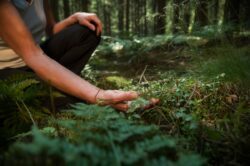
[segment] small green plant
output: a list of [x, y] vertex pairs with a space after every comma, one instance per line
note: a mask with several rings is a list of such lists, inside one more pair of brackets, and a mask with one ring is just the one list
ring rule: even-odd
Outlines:
[[205, 64], [202, 64], [201, 68], [202, 74], [207, 76], [208, 77], [213, 77], [222, 73], [225, 73], [225, 80], [229, 82], [234, 82], [232, 83], [240, 84], [246, 88], [249, 88], [250, 82], [250, 65], [249, 67], [250, 61], [250, 52], [248, 47], [239, 48], [235, 48], [232, 46], [224, 46], [226, 47], [213, 48], [214, 56], [213, 54], [211, 58], [209, 58]]
[[36, 125], [38, 122], [42, 121], [52, 114], [51, 113], [48, 108], [42, 106], [42, 99], [46, 99], [49, 95], [48, 87], [42, 84], [35, 78], [33, 74], [28, 74], [22, 75], [18, 74], [10, 77], [4, 80], [0, 80], [0, 92], [1, 90], [0, 99], [0, 117], [1, 125], [0, 129], [2, 134], [1, 135], [1, 142], [5, 142], [12, 136], [20, 132], [26, 131], [30, 129], [30, 125], [32, 124]]
[[158, 127], [151, 125], [146, 125], [139, 121], [131, 121], [126, 119], [124, 115], [117, 113], [113, 109], [106, 107], [91, 106], [83, 104], [76, 104], [71, 110], [67, 110], [56, 119], [51, 119], [49, 123], [50, 129], [47, 135], [42, 134], [37, 128], [33, 128], [31, 135], [33, 141], [25, 143], [26, 136], [21, 139], [24, 141], [15, 143], [5, 155], [6, 161], [5, 165], [14, 165], [18, 163], [22, 165], [29, 165], [33, 164], [37, 165], [52, 165], [56, 164], [65, 165], [144, 165], [163, 165], [167, 164], [172, 165], [186, 165], [185, 161], [189, 160], [189, 162], [195, 165], [202, 165], [206, 161], [197, 155], [185, 153], [179, 150], [174, 140], [165, 135], [160, 134]]

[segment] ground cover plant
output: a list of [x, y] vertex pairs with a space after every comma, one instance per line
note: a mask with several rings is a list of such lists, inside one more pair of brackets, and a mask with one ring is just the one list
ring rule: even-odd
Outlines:
[[[70, 17], [73, 13], [81, 11], [95, 13], [100, 19], [103, 24], [102, 31], [102, 41], [88, 64], [82, 72], [81, 76], [101, 88], [108, 89], [134, 90], [140, 92], [140, 97], [131, 103], [129, 110], [125, 113], [118, 112], [110, 107], [102, 107], [87, 104], [56, 90], [30, 72], [24, 75], [14, 75], [4, 80], [0, 80], [0, 165], [13, 166], [18, 165], [106, 165], [110, 166], [131, 165], [163, 165], [191, 166], [210, 165], [248, 166], [250, 162], [250, 36], [250, 0], [80, 0], [44, 0], [45, 9], [50, 3], [52, 11], [49, 15], [46, 30], [49, 36], [56, 28], [52, 27], [53, 22], [52, 13], [58, 22], [66, 19], [69, 24], [75, 20], [76, 16]], [[147, 110], [139, 109], [149, 103], [151, 97], [158, 98], [161, 102], [154, 107]], [[4, 36], [15, 37], [14, 41], [21, 40], [20, 35], [9, 35], [5, 32], [1, 32]], [[21, 3], [25, 1], [12, 0], [13, 4]], [[3, 44], [0, 39], [0, 52]], [[31, 23], [29, 27], [38, 28]], [[81, 19], [80, 24], [88, 21]], [[59, 45], [55, 45], [60, 49], [64, 49]], [[60, 40], [68, 40], [67, 37]], [[25, 12], [26, 8], [19, 13]]]
[[[70, 108], [55, 112], [52, 105], [55, 99], [64, 96], [30, 75], [22, 76], [16, 76], [0, 82], [1, 93], [0, 97], [1, 109], [1, 118], [5, 120], [1, 127], [1, 141], [5, 147], [1, 149], [1, 163], [7, 165], [52, 165], [56, 164], [65, 165], [195, 165], [245, 165], [249, 164], [250, 144], [250, 127], [249, 76], [250, 70], [248, 65], [250, 61], [248, 45], [239, 48], [233, 45], [215, 45], [203, 47], [208, 39], [198, 38], [191, 38], [200, 45], [187, 45], [190, 38], [178, 37], [166, 38], [166, 36], [138, 38], [130, 40], [125, 40], [107, 37], [96, 52], [91, 61], [82, 73], [84, 78], [103, 88], [130, 89], [140, 92], [141, 98], [133, 102], [130, 110], [126, 113], [119, 113], [108, 107], [90, 106], [82, 103], [74, 104]], [[145, 111], [138, 109], [141, 105], [147, 104], [147, 99], [153, 96], [160, 99], [160, 104], [153, 108]], [[43, 103], [49, 98], [49, 104]], [[154, 43], [149, 48], [148, 42]]]

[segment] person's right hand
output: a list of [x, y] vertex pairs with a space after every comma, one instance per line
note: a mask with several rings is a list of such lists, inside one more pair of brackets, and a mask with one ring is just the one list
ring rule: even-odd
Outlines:
[[121, 110], [119, 111], [124, 111], [128, 110], [129, 106], [127, 103], [129, 101], [131, 101], [137, 99], [139, 96], [137, 92], [133, 91], [129, 91], [113, 90], [100, 90], [96, 97], [96, 103], [100, 105], [109, 105], [116, 109]]

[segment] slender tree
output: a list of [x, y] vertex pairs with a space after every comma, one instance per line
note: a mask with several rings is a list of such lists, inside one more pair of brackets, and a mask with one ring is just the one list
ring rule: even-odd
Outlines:
[[224, 20], [225, 10], [225, 6], [226, 0], [220, 0], [219, 2], [218, 13], [218, 17], [217, 15], [218, 19], [218, 24], [217, 22], [218, 26], [218, 32], [221, 33], [223, 28]]
[[[87, 12], [91, 11], [89, 10], [91, 9], [89, 9], [92, 1], [88, 0], [81, 0], [82, 11]], [[97, 1], [97, 3], [98, 3], [98, 2]]]
[[67, 0], [63, 0], [64, 12], [64, 18], [67, 18], [70, 14], [70, 8], [69, 1]]
[[208, 1], [206, 0], [198, 0], [197, 3], [197, 11], [196, 18], [197, 22], [200, 26], [204, 26], [208, 24]]
[[166, 10], [165, 12], [166, 6], [166, 0], [159, 0], [155, 1], [155, 10], [157, 14], [155, 18], [155, 33], [158, 34], [164, 34], [165, 32], [166, 16]]
[[189, 10], [190, 14], [190, 19], [188, 28], [188, 32], [189, 34], [192, 33], [195, 21], [196, 13], [196, 8], [197, 6], [195, 0], [190, 0], [190, 12]]
[[129, 34], [130, 30], [130, 0], [126, 0], [126, 33]]
[[59, 19], [59, 7], [58, 9], [59, 5], [59, 1], [53, 0], [49, 0], [53, 13], [54, 16], [56, 21], [60, 20]]
[[173, 0], [173, 4], [174, 8], [173, 6], [174, 11], [173, 22], [173, 33], [177, 33], [179, 31], [179, 27], [180, 13], [180, 5], [182, 0]]
[[250, 0], [242, 0], [241, 6], [241, 10], [242, 20], [243, 28], [246, 30], [250, 30]]
[[118, 26], [119, 34], [122, 35], [123, 35], [124, 31], [124, 12], [125, 0], [117, 0], [118, 10]]
[[212, 0], [208, 2], [208, 20], [210, 21], [207, 21], [211, 24], [216, 24], [216, 23], [218, 19], [217, 20], [218, 12], [218, 6], [219, 2], [218, 1], [220, 0]]
[[238, 0], [227, 0], [225, 6], [225, 19], [226, 23], [231, 24], [235, 27], [238, 25], [239, 25], [240, 15], [240, 2], [242, 1]]

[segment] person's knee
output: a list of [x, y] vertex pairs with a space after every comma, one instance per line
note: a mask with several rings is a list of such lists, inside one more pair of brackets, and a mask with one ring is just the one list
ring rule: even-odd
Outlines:
[[94, 42], [96, 46], [98, 46], [101, 40], [101, 36], [99, 34], [99, 36], [95, 34], [97, 33], [92, 31], [92, 33], [90, 35], [90, 40]]
[[[97, 36], [95, 31], [89, 30], [89, 34], [87, 38], [88, 42], [90, 42], [91, 43], [93, 47], [97, 47], [99, 44], [101, 40], [101, 36]], [[85, 26], [84, 28], [86, 28]]]
[[93, 31], [86, 27], [81, 25], [76, 25], [79, 27], [77, 28], [79, 33], [78, 34], [83, 37], [81, 39], [82, 41], [80, 42], [86, 42], [87, 39], [87, 42], [92, 43], [93, 47], [94, 47], [98, 46], [101, 40], [101, 36], [98, 36], [95, 31]]

